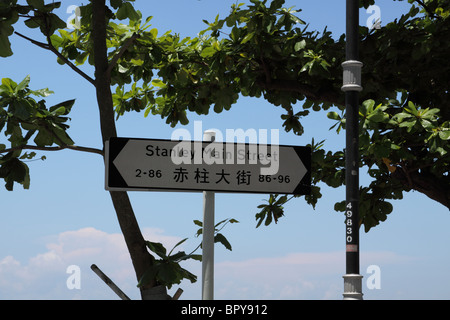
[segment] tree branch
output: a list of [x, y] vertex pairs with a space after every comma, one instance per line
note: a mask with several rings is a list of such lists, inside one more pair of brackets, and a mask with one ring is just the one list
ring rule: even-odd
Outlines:
[[416, 0], [416, 1], [419, 5], [423, 7], [428, 14], [430, 16], [438, 19], [442, 19], [442, 17], [437, 15], [433, 12], [432, 11], [424, 2], [425, 1], [420, 0]]
[[103, 156], [104, 154], [103, 150], [98, 149], [89, 147], [85, 147], [72, 145], [66, 145], [51, 147], [42, 147], [30, 145], [22, 145], [20, 146], [14, 147], [6, 149], [0, 151], [0, 154], [5, 153], [6, 153], [17, 150], [26, 150], [24, 149], [30, 150], [51, 151], [57, 151], [67, 149], [69, 149], [77, 151], [93, 153], [98, 154]]
[[405, 170], [396, 170], [391, 173], [391, 177], [397, 180], [405, 186], [424, 194], [428, 197], [440, 203], [446, 207], [450, 210], [450, 195], [448, 191], [448, 180], [444, 177], [439, 177], [428, 172], [405, 172]]
[[50, 52], [51, 51], [58, 57], [62, 60], [73, 70], [77, 73], [79, 74], [93, 85], [95, 86], [95, 80], [93, 79], [77, 67], [69, 60], [60, 53], [52, 44], [51, 40], [50, 35], [47, 34], [47, 39]]
[[110, 62], [107, 69], [106, 74], [109, 77], [111, 73], [112, 70], [117, 63], [118, 61], [135, 40], [140, 37], [137, 33], [134, 33], [125, 43], [120, 50], [113, 58]]
[[44, 49], [49, 50], [50, 50], [48, 44], [43, 43], [30, 38], [16, 31], [14, 31], [15, 34], [29, 41], [35, 45], [36, 45]]
[[29, 41], [35, 45], [44, 49], [48, 50], [52, 52], [62, 60], [72, 69], [95, 86], [95, 81], [89, 76], [77, 67], [69, 60], [60, 53], [51, 43], [51, 41], [49, 35], [47, 38], [49, 43], [47, 44], [37, 41], [26, 36], [16, 31], [14, 33], [23, 38]]

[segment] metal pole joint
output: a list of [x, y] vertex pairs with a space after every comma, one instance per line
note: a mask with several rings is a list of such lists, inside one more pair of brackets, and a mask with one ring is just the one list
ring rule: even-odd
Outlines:
[[345, 92], [350, 91], [355, 91], [359, 92], [363, 90], [361, 83], [361, 71], [363, 64], [362, 62], [355, 60], [349, 60], [342, 63], [343, 71], [343, 85], [340, 89]]
[[343, 276], [344, 280], [344, 295], [343, 293], [344, 300], [362, 300], [363, 293], [362, 292], [362, 280], [363, 276], [358, 274], [347, 274]]

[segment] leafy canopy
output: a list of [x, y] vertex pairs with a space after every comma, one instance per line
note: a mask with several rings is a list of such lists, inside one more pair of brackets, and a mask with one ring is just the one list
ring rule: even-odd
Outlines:
[[36, 101], [35, 97], [46, 97], [52, 93], [49, 89], [31, 90], [29, 87], [30, 77], [28, 76], [17, 84], [12, 80], [4, 77], [0, 86], [0, 131], [3, 131], [10, 145], [8, 148], [5, 144], [0, 144], [0, 151], [3, 155], [0, 158], [0, 177], [6, 181], [6, 190], [13, 190], [13, 184], [16, 182], [23, 184], [24, 188], [28, 188], [30, 183], [29, 170], [26, 162], [32, 159], [36, 156], [36, 152], [23, 152], [23, 149], [28, 147], [29, 141], [32, 140], [36, 149], [44, 148], [55, 144], [61, 147], [73, 145], [73, 141], [69, 136], [66, 131], [69, 127], [67, 123], [69, 119], [67, 116], [76, 100], [69, 100], [47, 108], [43, 99]]
[[[326, 29], [321, 32], [309, 30], [299, 10], [283, 7], [284, 0], [251, 0], [249, 5], [233, 4], [227, 17], [204, 20], [207, 28], [194, 37], [183, 38], [170, 32], [162, 34], [150, 26], [151, 17], [143, 19], [141, 13], [133, 8], [132, 1], [111, 0], [110, 5], [116, 11], [107, 10], [107, 41], [110, 64], [111, 84], [114, 88], [113, 101], [118, 118], [131, 110], [161, 116], [169, 125], [188, 124], [188, 113], [208, 114], [211, 108], [216, 112], [227, 110], [242, 96], [262, 98], [280, 108], [282, 125], [286, 131], [300, 136], [304, 130], [302, 123], [312, 111], [325, 111], [339, 133], [345, 127], [344, 94], [340, 91], [342, 75], [341, 63], [345, 60], [345, 35], [335, 37]], [[449, 103], [450, 68], [448, 62], [450, 30], [449, 26], [450, 4], [449, 0], [433, 0], [423, 1], [407, 0], [412, 6], [401, 17], [374, 31], [360, 26], [360, 60], [364, 63], [360, 113], [360, 166], [366, 169], [371, 182], [361, 188], [361, 222], [367, 230], [384, 220], [392, 210], [391, 200], [401, 199], [404, 192], [415, 190], [450, 208], [449, 167], [450, 112]], [[77, 66], [86, 63], [93, 64], [93, 43], [90, 34], [91, 4], [81, 6], [81, 27], [72, 31], [63, 30], [63, 21], [52, 13], [59, 3], [46, 4], [41, 0], [28, 0], [26, 5], [18, 5], [15, 0], [7, 0], [0, 5], [0, 56], [12, 55], [8, 40], [19, 17], [25, 17], [28, 28], [39, 28], [48, 40], [47, 45], [59, 52], [59, 62]], [[326, 151], [323, 142], [312, 141], [312, 193], [304, 198], [314, 207], [321, 195], [320, 189], [323, 183], [334, 188], [344, 185], [344, 150]], [[261, 223], [270, 215], [277, 218], [283, 215], [282, 205], [291, 198], [273, 195], [267, 205], [261, 205], [257, 218]], [[30, 114], [28, 107], [9, 107], [18, 121]], [[58, 128], [60, 142], [51, 134], [52, 143], [67, 144], [71, 142]], [[46, 130], [37, 140], [42, 144], [51, 142]], [[376, 1], [360, 0], [360, 6], [366, 8]], [[344, 210], [342, 202], [335, 205], [335, 210]], [[22, 180], [13, 174], [11, 181]]]

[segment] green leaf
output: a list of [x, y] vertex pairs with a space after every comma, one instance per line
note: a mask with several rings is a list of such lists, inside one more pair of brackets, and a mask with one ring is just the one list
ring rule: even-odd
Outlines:
[[12, 80], [8, 78], [3, 78], [2, 81], [2, 91], [5, 92], [9, 93], [11, 96], [15, 91], [16, 86], [17, 88], [17, 83], [16, 83]]
[[337, 112], [328, 112], [327, 115], [328, 118], [334, 120], [341, 120], [341, 118]]
[[427, 131], [431, 131], [437, 126], [435, 125], [430, 121], [425, 119], [424, 119], [420, 119], [420, 123], [424, 129], [426, 129]]
[[169, 260], [177, 262], [184, 260], [186, 260], [190, 258], [190, 255], [186, 254], [184, 251], [180, 251], [180, 252], [175, 253], [177, 254], [169, 255], [168, 258]]
[[157, 87], [164, 88], [166, 86], [164, 82], [158, 79], [154, 79], [156, 80], [152, 80], [152, 85], [156, 86]]
[[160, 243], [150, 242], [151, 241], [146, 241], [146, 244], [149, 249], [156, 254], [162, 258], [165, 259], [167, 258], [166, 254], [166, 250], [164, 246]]
[[399, 127], [405, 127], [409, 129], [413, 129], [412, 128], [417, 122], [418, 121], [414, 119], [410, 121], [404, 121], [399, 124]]
[[210, 47], [205, 47], [200, 54], [203, 58], [211, 57], [212, 56], [217, 52], [215, 48], [212, 46], [208, 46]]
[[42, 20], [42, 19], [37, 17], [33, 17], [24, 21], [25, 25], [30, 28], [39, 28], [41, 26]]
[[28, 100], [24, 99], [15, 99], [17, 100], [13, 100], [11, 104], [13, 111], [14, 116], [22, 120], [26, 120], [29, 118], [33, 111], [33, 107]]
[[227, 239], [221, 233], [217, 233], [214, 238], [214, 241], [215, 243], [219, 242], [225, 246], [225, 248], [231, 251], [232, 251], [232, 249], [231, 245]]
[[165, 285], [170, 289], [173, 284], [181, 282], [182, 276], [180, 272], [181, 267], [177, 264], [172, 262], [166, 262], [161, 264], [158, 268], [157, 277], [158, 281]]
[[15, 92], [18, 93], [18, 92], [23, 90], [28, 87], [30, 81], [30, 77], [28, 74], [17, 86], [15, 89]]
[[117, 19], [122, 20], [128, 18], [133, 21], [136, 21], [140, 19], [140, 16], [136, 11], [131, 3], [127, 2], [126, 2], [121, 5], [116, 14]]
[[150, 30], [150, 34], [151, 34], [153, 39], [157, 39], [158, 31], [158, 29], [154, 28]]
[[412, 101], [408, 101], [408, 104], [404, 109], [408, 112], [414, 115], [414, 116], [418, 116], [418, 111], [416, 107]]
[[367, 100], [365, 100], [362, 104], [360, 112], [363, 114], [361, 115], [367, 115], [373, 112], [374, 111], [375, 101], [371, 99]]
[[450, 130], [446, 130], [448, 131], [439, 131], [439, 137], [443, 140], [449, 140], [450, 138]]
[[305, 63], [299, 72], [300, 73], [302, 73], [303, 72], [311, 69], [313, 62], [311, 61], [306, 63]]
[[53, 139], [51, 135], [44, 129], [45, 130], [40, 130], [37, 135], [34, 139], [34, 141], [36, 144], [36, 145], [40, 147], [49, 146], [53, 144]]
[[29, 184], [28, 169], [27, 165], [18, 159], [16, 158], [12, 158], [1, 164], [0, 170], [0, 178], [4, 178], [5, 182], [6, 182], [5, 187], [8, 191], [13, 191], [13, 186], [15, 182], [23, 184], [26, 189]]
[[334, 208], [334, 210], [340, 212], [344, 212], [346, 209], [346, 201], [343, 201], [335, 203]]
[[[14, 31], [13, 24], [16, 23], [19, 17], [17, 11], [9, 11], [9, 16], [6, 10], [7, 14], [2, 16], [0, 20], [0, 57], [6, 57], [11, 56], [13, 53], [11, 49], [11, 45], [9, 40], [9, 36], [13, 34]], [[6, 3], [5, 6], [9, 6]], [[6, 9], [2, 8], [2, 11]]]
[[36, 95], [34, 96], [46, 97], [54, 93], [54, 92], [48, 89], [49, 88], [43, 88], [45, 89], [33, 90], [29, 90], [29, 94]]
[[192, 254], [191, 253], [190, 258], [194, 260], [199, 261], [201, 262], [202, 260], [202, 255], [200, 254]]
[[371, 113], [367, 116], [368, 121], [369, 120], [375, 122], [383, 122], [389, 119], [389, 115], [380, 111], [375, 111]]
[[71, 99], [57, 104], [49, 108], [49, 111], [57, 115], [67, 115], [71, 110], [75, 102], [75, 99]]
[[59, 139], [59, 141], [56, 141], [58, 145], [74, 145], [74, 142], [66, 132], [66, 131], [58, 126], [56, 126], [56, 128], [54, 131]]
[[304, 21], [292, 14], [290, 14], [290, 17], [293, 22], [304, 25], [307, 23]]
[[244, 44], [249, 41], [254, 37], [255, 33], [256, 32], [250, 32], [252, 33], [248, 33], [241, 41], [241, 44]]
[[152, 108], [151, 107], [147, 107], [144, 112], [144, 117], [147, 117], [152, 110]]
[[0, 30], [0, 57], [8, 57], [12, 55], [13, 53], [11, 49], [11, 44], [7, 35], [5, 34]]
[[31, 6], [35, 8], [40, 10], [44, 10], [44, 0], [27, 0], [27, 3]]
[[433, 108], [431, 109], [426, 109], [422, 115], [421, 118], [431, 120], [433, 120], [440, 111], [441, 110], [437, 108]]
[[22, 159], [26, 159], [30, 160], [36, 156], [36, 153], [34, 152], [29, 152], [31, 153], [26, 152], [18, 159], [24, 160]]
[[399, 122], [403, 122], [404, 119], [413, 118], [413, 116], [411, 114], [403, 112], [396, 114], [393, 118]]
[[115, 9], [119, 8], [122, 4], [123, 1], [121, 0], [110, 0], [110, 2], [111, 6]]
[[305, 48], [306, 46], [306, 41], [304, 40], [300, 40], [302, 41], [297, 42], [294, 47], [294, 49], [296, 52], [301, 50]]

